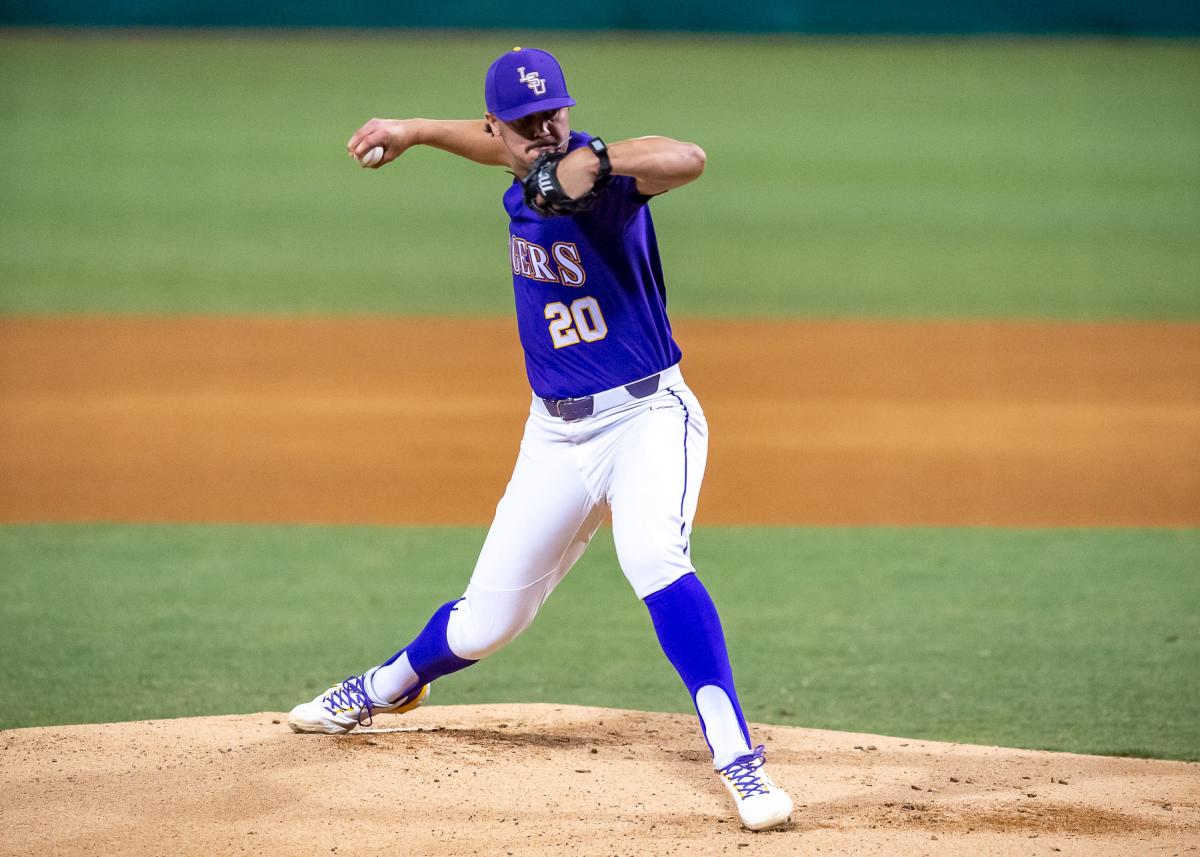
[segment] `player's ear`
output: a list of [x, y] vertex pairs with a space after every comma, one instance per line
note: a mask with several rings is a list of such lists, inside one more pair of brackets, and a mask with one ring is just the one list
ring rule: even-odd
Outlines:
[[484, 131], [490, 136], [497, 136], [497, 133], [493, 123], [495, 122], [496, 118], [491, 112], [485, 114], [484, 121]]

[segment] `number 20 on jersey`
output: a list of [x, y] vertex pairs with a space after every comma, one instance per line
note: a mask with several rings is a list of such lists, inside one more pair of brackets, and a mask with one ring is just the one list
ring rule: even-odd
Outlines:
[[584, 342], [594, 342], [605, 338], [608, 329], [598, 303], [594, 297], [588, 296], [573, 301], [569, 306], [562, 302], [552, 302], [545, 306], [545, 318], [550, 321], [549, 330], [554, 347], [558, 349]]

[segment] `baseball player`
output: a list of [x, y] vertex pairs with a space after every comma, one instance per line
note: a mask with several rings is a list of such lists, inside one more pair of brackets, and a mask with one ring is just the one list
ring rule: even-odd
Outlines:
[[621, 569], [648, 611], [662, 648], [691, 695], [719, 777], [733, 798], [743, 825], [757, 831], [786, 823], [793, 801], [766, 775], [763, 746], [753, 747], [736, 691], [718, 614], [690, 559], [689, 539], [708, 448], [704, 411], [680, 374], [680, 354], [665, 311], [664, 283], [649, 200], [698, 178], [706, 163], [700, 147], [664, 137], [643, 137], [611, 143], [569, 128], [568, 108], [574, 105], [556, 58], [538, 49], [516, 48], [492, 62], [485, 79], [486, 118], [479, 120], [370, 120], [347, 142], [350, 155], [377, 169], [415, 145], [432, 146], [480, 163], [505, 168], [516, 177], [502, 197], [510, 222], [508, 255], [513, 279], [519, 334], [533, 395], [519, 455], [464, 595], [441, 606], [413, 641], [379, 665], [343, 681], [291, 711], [288, 721], [295, 732], [346, 733], [381, 712], [408, 712], [426, 700], [433, 680], [476, 664], [520, 635], [582, 553], [604, 518], [609, 514]]

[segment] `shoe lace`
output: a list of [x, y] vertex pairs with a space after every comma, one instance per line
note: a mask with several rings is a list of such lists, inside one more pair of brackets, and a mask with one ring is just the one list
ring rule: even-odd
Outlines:
[[364, 685], [364, 676], [359, 675], [347, 678], [330, 690], [324, 697], [324, 707], [332, 714], [353, 710], [357, 709], [356, 719], [359, 725], [368, 726], [372, 724], [372, 714], [374, 705], [367, 692]]
[[730, 781], [743, 799], [758, 794], [765, 794], [770, 790], [763, 778], [762, 768], [765, 763], [765, 745], [759, 745], [750, 753], [737, 758], [732, 763], [720, 769], [720, 773]]

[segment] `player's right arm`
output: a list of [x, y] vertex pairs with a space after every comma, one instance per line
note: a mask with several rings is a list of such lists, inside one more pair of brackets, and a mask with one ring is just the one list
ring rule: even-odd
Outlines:
[[347, 150], [352, 157], [359, 159], [376, 146], [384, 146], [384, 155], [374, 168], [386, 165], [414, 145], [425, 145], [440, 149], [484, 165], [508, 166], [506, 151], [499, 138], [489, 134], [482, 119], [476, 120], [386, 119], [373, 118], [357, 130], [347, 143]]

